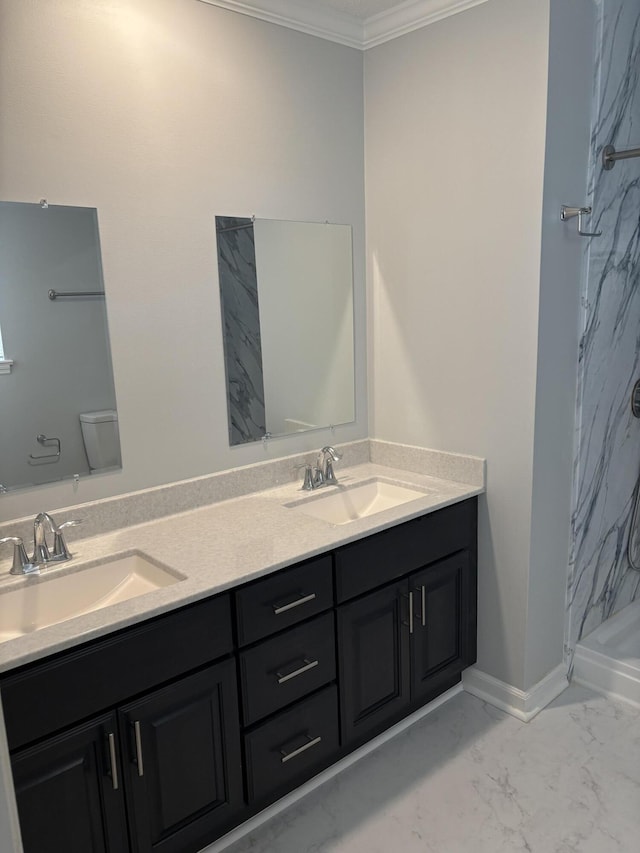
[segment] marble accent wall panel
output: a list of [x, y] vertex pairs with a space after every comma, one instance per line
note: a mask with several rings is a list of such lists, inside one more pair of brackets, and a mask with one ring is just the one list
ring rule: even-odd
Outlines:
[[216, 228], [226, 376], [227, 380], [229, 436], [231, 446], [261, 439], [266, 431], [265, 403], [256, 264], [253, 222], [250, 218], [216, 217]]
[[640, 422], [630, 415], [630, 392], [640, 372], [640, 159], [619, 161], [610, 172], [601, 167], [601, 148], [611, 143], [619, 150], [640, 146], [640, 3], [635, 0], [604, 0], [599, 5], [599, 41], [596, 54], [589, 191], [593, 214], [587, 221], [590, 230], [602, 230], [602, 236], [585, 241], [585, 274], [579, 365], [576, 449], [574, 463], [574, 499], [568, 589], [567, 645], [571, 651], [579, 640], [640, 594], [640, 574], [631, 569], [626, 554], [640, 460]]

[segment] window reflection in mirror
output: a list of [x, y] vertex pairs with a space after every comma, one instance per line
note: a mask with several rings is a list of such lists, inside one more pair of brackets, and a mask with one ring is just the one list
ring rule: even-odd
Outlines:
[[114, 383], [109, 342], [96, 209], [0, 201], [0, 312], [5, 359], [13, 361], [10, 372], [0, 374], [0, 484], [6, 489], [40, 484], [121, 467]]
[[352, 244], [351, 226], [342, 225], [218, 216], [216, 222], [218, 265], [223, 328], [230, 445], [260, 440], [266, 433], [274, 436], [352, 422], [355, 418]]

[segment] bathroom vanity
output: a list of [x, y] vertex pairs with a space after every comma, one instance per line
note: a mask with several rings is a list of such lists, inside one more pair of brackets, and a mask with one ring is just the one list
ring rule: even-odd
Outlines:
[[[334, 538], [351, 540], [289, 566], [103, 635], [4, 672], [0, 686], [25, 853], [116, 851], [183, 853], [199, 850], [457, 683], [476, 652], [476, 497], [470, 497], [353, 539], [348, 525], [330, 527]], [[306, 516], [302, 527], [330, 526]]]

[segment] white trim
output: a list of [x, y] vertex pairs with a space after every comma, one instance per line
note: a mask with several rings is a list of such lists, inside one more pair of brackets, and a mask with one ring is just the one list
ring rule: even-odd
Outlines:
[[0, 359], [0, 375], [7, 374], [11, 373], [12, 365], [14, 364], [13, 360], [9, 359]]
[[408, 0], [387, 11], [362, 20], [356, 17], [322, 5], [314, 0], [199, 0], [205, 3], [250, 16], [271, 23], [362, 50], [368, 49], [486, 2], [488, 0]]
[[418, 29], [435, 23], [445, 18], [459, 13], [486, 2], [488, 0], [409, 0], [387, 11], [366, 19], [364, 23], [364, 34], [362, 46], [365, 50], [396, 38]]
[[203, 849], [200, 853], [220, 853], [234, 843], [284, 811], [304, 797], [401, 733], [463, 691], [460, 683], [428, 704], [353, 752], [298, 788], [224, 836], [213, 844]]
[[635, 707], [640, 709], [640, 680], [637, 667], [622, 660], [617, 660], [578, 643], [573, 660], [573, 681], [596, 691], [610, 698], [628, 703]]
[[463, 672], [463, 686], [466, 691], [525, 722], [529, 721], [568, 687], [566, 665], [560, 664], [528, 691], [523, 691], [473, 667]]
[[200, 0], [202, 2], [243, 14], [271, 23], [351, 47], [363, 49], [363, 23], [352, 16], [340, 13], [319, 3], [308, 0], [252, 0], [245, 2], [238, 0]]

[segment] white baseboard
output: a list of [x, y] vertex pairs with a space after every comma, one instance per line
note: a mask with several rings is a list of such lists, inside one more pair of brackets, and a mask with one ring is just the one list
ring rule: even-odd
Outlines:
[[559, 665], [528, 691], [523, 691], [493, 677], [474, 667], [467, 669], [463, 674], [463, 686], [466, 691], [525, 722], [529, 721], [568, 687], [566, 665]]
[[638, 668], [624, 661], [614, 659], [579, 643], [576, 648], [573, 661], [573, 681], [615, 700], [626, 702], [640, 709], [640, 680]]
[[460, 693], [463, 689], [460, 683], [449, 690], [344, 758], [278, 801], [236, 828], [211, 845], [203, 849], [200, 853], [220, 853], [232, 844], [289, 808], [301, 799], [358, 761], [398, 735]]

